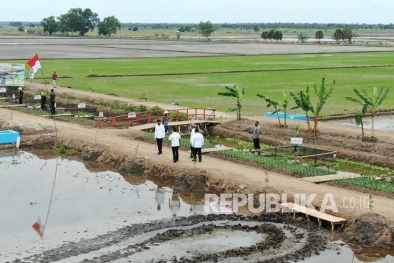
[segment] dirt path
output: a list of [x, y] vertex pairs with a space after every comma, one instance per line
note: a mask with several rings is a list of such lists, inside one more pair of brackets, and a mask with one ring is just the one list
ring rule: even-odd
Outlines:
[[[244, 165], [217, 159], [204, 155], [202, 163], [194, 164], [185, 152], [180, 152], [180, 162], [173, 164], [170, 148], [164, 148], [164, 154], [160, 156], [156, 155], [157, 149], [155, 145], [130, 139], [132, 131], [128, 130], [98, 129], [88, 128], [72, 123], [56, 121], [58, 139], [82, 140], [86, 146], [93, 145], [103, 148], [117, 156], [133, 156], [137, 146], [139, 156], [147, 157], [152, 164], [167, 165], [176, 169], [197, 169], [206, 170], [209, 177], [225, 180], [228, 184], [243, 185], [242, 193], [253, 193], [257, 190], [264, 190], [266, 176], [264, 170]], [[272, 172], [268, 172], [269, 186], [287, 194], [291, 197], [297, 193], [305, 193], [307, 198], [312, 194], [317, 194], [312, 203], [320, 208], [326, 193], [332, 194], [341, 216], [348, 218], [369, 212], [368, 208], [364, 206], [364, 200], [369, 198], [366, 194], [326, 185], [320, 185], [307, 182], [303, 180]], [[0, 119], [5, 122], [33, 128], [38, 131], [48, 133], [54, 133], [54, 121], [51, 119], [2, 108], [0, 112]], [[392, 199], [378, 196], [373, 196], [373, 211], [394, 221], [394, 203]], [[75, 96], [105, 98], [112, 96], [63, 88], [57, 88], [57, 93], [69, 93]], [[352, 127], [340, 126], [340, 133], [359, 133], [359, 129]], [[339, 129], [330, 124], [322, 124], [320, 129], [336, 131]], [[377, 136], [391, 139], [392, 133], [379, 131]], [[258, 119], [268, 122], [274, 122], [276, 119], [252, 116], [252, 119]], [[136, 100], [116, 97], [120, 102], [136, 103]], [[29, 90], [42, 88], [41, 84], [28, 85]], [[357, 205], [353, 208], [348, 208], [351, 199]], [[164, 108], [170, 107], [174, 108], [178, 106], [158, 104]], [[145, 105], [156, 105], [158, 103], [144, 102]], [[25, 139], [22, 132], [22, 144]], [[361, 201], [362, 207], [358, 207]], [[288, 123], [298, 123], [298, 121], [292, 122]]]

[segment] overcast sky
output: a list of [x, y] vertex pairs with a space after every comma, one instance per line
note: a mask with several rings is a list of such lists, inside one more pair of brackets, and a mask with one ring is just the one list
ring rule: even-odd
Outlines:
[[[129, 0], [24, 0], [16, 1], [0, 0], [1, 8], [0, 21], [26, 21], [37, 22], [52, 15], [56, 17], [67, 12], [71, 8], [89, 8], [98, 14], [101, 19], [112, 15], [119, 19], [121, 23], [135, 22], [148, 23], [197, 23], [209, 20], [214, 23], [259, 22], [332, 23], [361, 23], [373, 24], [378, 23], [387, 24], [394, 23], [394, 0], [192, 0], [147, 0], [143, 1]], [[4, 9], [5, 4], [9, 7]]]

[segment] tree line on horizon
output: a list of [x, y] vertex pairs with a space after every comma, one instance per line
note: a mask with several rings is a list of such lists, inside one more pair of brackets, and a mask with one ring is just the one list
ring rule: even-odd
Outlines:
[[[88, 8], [83, 10], [80, 8], [71, 8], [68, 12], [57, 17], [52, 16], [45, 18], [40, 22], [25, 22], [15, 21], [9, 22], [10, 26], [18, 27], [19, 31], [24, 31], [24, 27], [34, 28], [37, 26], [43, 26], [43, 32], [51, 35], [58, 32], [65, 35], [77, 33], [83, 36], [88, 32], [93, 30], [97, 27], [98, 35], [110, 36], [117, 33], [117, 29], [126, 28], [135, 31], [142, 29], [169, 29], [173, 28], [180, 32], [193, 32], [201, 30], [201, 24], [195, 23], [122, 23], [114, 16], [105, 17], [102, 21], [98, 16], [99, 15]], [[212, 23], [208, 21], [212, 27], [216, 30], [220, 28], [237, 29], [241, 30], [258, 32], [258, 31], [272, 28], [291, 29], [319, 29], [323, 31], [332, 30], [336, 30], [339, 28], [347, 28], [355, 30], [369, 29], [370, 30], [377, 30], [394, 29], [394, 24], [368, 24], [364, 23], [360, 24], [344, 23], [283, 23], [279, 22], [273, 23]], [[281, 31], [275, 30], [276, 33], [273, 39], [278, 40], [282, 39], [280, 35]], [[266, 33], [262, 38], [267, 39]], [[301, 40], [306, 37], [302, 34]], [[207, 35], [202, 33], [203, 36]]]

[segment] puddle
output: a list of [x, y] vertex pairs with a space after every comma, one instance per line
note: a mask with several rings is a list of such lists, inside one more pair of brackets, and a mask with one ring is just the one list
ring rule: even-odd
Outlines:
[[[13, 262], [17, 258], [28, 258], [22, 262], [40, 262], [39, 257], [58, 254], [57, 262], [81, 262], [88, 259], [94, 261], [95, 257], [106, 256], [120, 251], [131, 253], [130, 244], [138, 244], [170, 230], [191, 228], [207, 224], [220, 225], [225, 223], [216, 221], [204, 222], [205, 216], [193, 223], [193, 215], [203, 213], [203, 205], [189, 205], [169, 187], [159, 187], [151, 181], [141, 182], [140, 178], [134, 183], [127, 182], [120, 174], [109, 171], [89, 171], [83, 163], [61, 158], [41, 159], [30, 153], [20, 151], [15, 154], [0, 154], [0, 262]], [[134, 251], [132, 256], [112, 260], [111, 262], [158, 262], [159, 258], [170, 260], [174, 255], [192, 258], [200, 254], [215, 254], [240, 247], [250, 247], [265, 240], [265, 234], [252, 231], [245, 232], [240, 230], [219, 227], [211, 233], [197, 231], [194, 236], [186, 235], [163, 241], [159, 245], [151, 244], [147, 250], [143, 249]], [[300, 262], [312, 263], [317, 262], [363, 262], [353, 257], [353, 253], [349, 246], [332, 243], [326, 251]], [[275, 225], [284, 232], [286, 239], [282, 245], [282, 250], [270, 254], [269, 257], [276, 257], [293, 250], [298, 250], [305, 241], [295, 241], [293, 235], [280, 224]], [[39, 219], [46, 226], [43, 240], [31, 226]], [[243, 262], [254, 262], [263, 259], [259, 253], [242, 258]], [[257, 225], [263, 223], [244, 222], [237, 219], [233, 222], [225, 222], [230, 225]], [[389, 256], [376, 262], [393, 262], [394, 257]], [[239, 262], [240, 258], [226, 258], [224, 262]], [[170, 219], [177, 217], [175, 221]]]
[[[375, 130], [394, 131], [394, 115], [383, 115], [381, 116], [375, 116], [374, 124], [374, 128]], [[329, 120], [325, 122], [346, 125], [357, 126], [356, 122], [355, 123], [355, 118], [347, 118], [345, 119]], [[372, 127], [371, 117], [364, 117], [363, 120], [363, 127], [366, 129], [371, 129]], [[368, 132], [364, 135], [369, 136], [370, 136]], [[360, 127], [360, 135], [361, 133], [361, 127], [359, 126], [357, 127]]]

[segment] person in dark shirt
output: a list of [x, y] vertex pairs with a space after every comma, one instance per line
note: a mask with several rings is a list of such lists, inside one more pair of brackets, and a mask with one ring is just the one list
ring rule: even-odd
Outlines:
[[23, 104], [23, 99], [24, 93], [22, 87], [19, 87], [18, 90], [18, 94], [19, 104]]
[[42, 110], [46, 110], [47, 108], [47, 103], [46, 105], [47, 101], [47, 97], [46, 97], [44, 92], [41, 92], [41, 108]]
[[52, 90], [51, 88], [50, 97], [50, 106], [51, 114], [54, 115], [55, 115], [55, 107], [56, 99], [56, 95], [53, 88]]
[[260, 135], [262, 131], [261, 127], [260, 126], [258, 121], [255, 121], [255, 127], [253, 131], [253, 140], [255, 151], [256, 152], [260, 155], [261, 152], [260, 147]]

